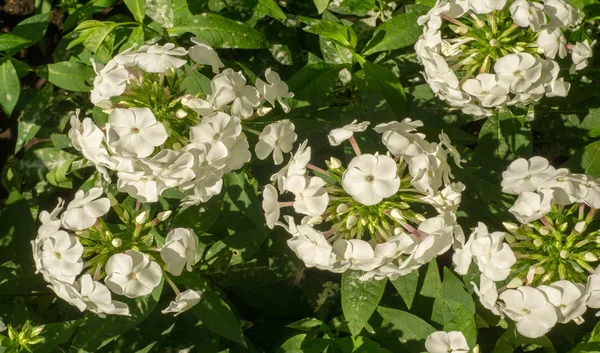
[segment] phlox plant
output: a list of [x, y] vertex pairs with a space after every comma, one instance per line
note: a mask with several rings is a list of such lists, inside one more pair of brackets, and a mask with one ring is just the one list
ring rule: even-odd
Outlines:
[[0, 37], [0, 185], [0, 352], [378, 353], [402, 352], [415, 353], [597, 353], [600, 334], [600, 185], [597, 41], [600, 34], [600, 6], [593, 0], [319, 0], [311, 1], [61, 0], [1, 9], [4, 29]]

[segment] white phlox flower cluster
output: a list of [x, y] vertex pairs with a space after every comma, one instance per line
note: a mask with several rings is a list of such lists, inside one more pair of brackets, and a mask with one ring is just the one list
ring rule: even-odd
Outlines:
[[[145, 45], [134, 51], [130, 50], [118, 54], [104, 66], [94, 63], [97, 74], [91, 96], [92, 103], [104, 109], [108, 116], [105, 126], [99, 126], [90, 118], [79, 119], [79, 112], [71, 118], [69, 135], [73, 146], [109, 181], [111, 172], [116, 173], [118, 190], [127, 193], [141, 202], [156, 202], [165, 190], [175, 188], [184, 194], [184, 206], [204, 203], [222, 190], [222, 175], [240, 168], [251, 159], [250, 145], [242, 128], [274, 108], [277, 101], [285, 113], [291, 109], [283, 100], [294, 96], [274, 70], [266, 69], [264, 81], [258, 77], [255, 86], [248, 84], [244, 75], [230, 68], [219, 71], [225, 67], [215, 50], [199, 40], [192, 38], [193, 46], [185, 49], [172, 43]], [[215, 75], [211, 81], [211, 93], [183, 91], [182, 84], [190, 73], [194, 73], [201, 65], [209, 65]], [[274, 159], [280, 157], [281, 151], [288, 152], [285, 145], [274, 148]], [[259, 148], [256, 153], [263, 153], [265, 148]]]
[[427, 336], [425, 343], [425, 348], [428, 353], [466, 353], [470, 352], [470, 349], [463, 333], [459, 331], [452, 331], [448, 332], [442, 331], [437, 331]]
[[[140, 203], [132, 210], [120, 205], [113, 196], [102, 197], [102, 188], [92, 188], [88, 192], [78, 191], [74, 199], [65, 208], [62, 199], [52, 212], [42, 211], [39, 217], [41, 222], [36, 239], [31, 242], [37, 273], [41, 273], [57, 296], [82, 311], [89, 311], [103, 317], [107, 315], [129, 315], [128, 304], [113, 299], [113, 294], [133, 298], [149, 295], [168, 275], [179, 276], [184, 270], [192, 271], [197, 259], [198, 238], [191, 229], [179, 228], [172, 229], [167, 235], [161, 247], [155, 239], [150, 229], [170, 217], [171, 211], [161, 212], [151, 219], [149, 210], [139, 211]], [[200, 301], [201, 293], [190, 289], [181, 294], [171, 281], [167, 280], [178, 296], [163, 312], [177, 314], [187, 310]], [[112, 207], [123, 224], [115, 226], [106, 224], [104, 219]]]
[[545, 96], [567, 96], [570, 86], [559, 74], [560, 67], [557, 61], [566, 58], [570, 53], [572, 64], [569, 70], [573, 73], [587, 67], [594, 43], [587, 40], [569, 44], [565, 35], [569, 29], [579, 25], [579, 11], [566, 0], [438, 0], [433, 8], [417, 21], [423, 28], [422, 35], [415, 45], [415, 51], [424, 68], [423, 76], [436, 95], [452, 106], [460, 107], [464, 113], [482, 116], [490, 116], [493, 108], [508, 105], [524, 105], [538, 100]]
[[596, 211], [600, 204], [600, 184], [596, 179], [584, 174], [575, 174], [564, 168], [556, 169], [544, 158], [535, 156], [529, 159], [520, 158], [512, 162], [507, 170], [503, 172], [501, 185], [504, 192], [518, 196], [514, 204], [509, 210], [517, 219], [519, 223], [504, 222], [507, 232], [489, 232], [485, 224], [480, 223], [467, 240], [459, 243], [453, 257], [456, 272], [465, 276], [473, 262], [481, 274], [479, 283], [474, 285], [482, 305], [494, 313], [513, 320], [519, 333], [530, 338], [540, 337], [548, 332], [558, 323], [583, 322], [582, 316], [588, 308], [599, 309], [600, 278], [598, 262], [600, 254], [600, 232], [594, 224]]
[[[276, 225], [283, 227], [292, 235], [287, 244], [307, 266], [338, 273], [348, 270], [360, 270], [365, 272], [361, 280], [392, 278], [407, 274], [448, 250], [457, 238], [463, 236], [455, 215], [460, 203], [464, 185], [453, 182], [448, 158], [451, 154], [460, 167], [460, 156], [445, 134], [440, 135], [441, 143], [429, 142], [417, 129], [423, 122], [408, 119], [377, 125], [374, 129], [381, 134], [387, 150], [385, 154], [362, 154], [353, 134], [367, 130], [369, 122], [355, 122], [329, 132], [329, 140], [332, 147], [347, 142], [352, 146], [356, 155], [345, 168], [337, 158], [326, 160], [327, 170], [311, 164], [311, 150], [307, 141], [301, 143], [281, 170], [271, 177], [275, 185], [266, 185], [263, 194], [263, 206], [268, 227], [272, 228]], [[283, 153], [290, 152], [295, 138], [278, 138], [274, 136], [271, 140], [287, 141]], [[287, 136], [284, 126], [271, 129], [281, 132], [276, 136]], [[423, 207], [432, 209], [425, 215], [418, 211]], [[290, 201], [281, 201], [279, 196], [285, 197]], [[292, 214], [282, 215], [288, 208]]]

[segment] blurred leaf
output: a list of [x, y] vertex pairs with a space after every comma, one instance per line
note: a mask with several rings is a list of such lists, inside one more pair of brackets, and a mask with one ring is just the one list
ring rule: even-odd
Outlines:
[[330, 0], [313, 0], [318, 12], [318, 14], [322, 14], [327, 8], [329, 6]]
[[59, 345], [67, 342], [71, 337], [77, 328], [78, 328], [85, 319], [80, 319], [76, 320], [68, 321], [58, 323], [45, 324], [42, 335], [45, 339], [44, 342], [32, 347], [32, 353], [44, 353], [51, 352]]
[[124, 42], [120, 47], [119, 51], [121, 52], [128, 49], [135, 47], [139, 47], [145, 43], [144, 31], [144, 27], [140, 25], [140, 26], [133, 28], [131, 34], [127, 37], [127, 41]]
[[310, 106], [313, 110], [317, 110], [331, 97], [339, 79], [338, 72], [346, 66], [343, 65], [329, 64], [321, 62], [307, 65], [302, 68], [287, 81], [290, 91], [295, 93], [294, 98], [290, 99], [289, 103], [292, 108], [292, 113], [294, 113], [294, 109]]
[[596, 141], [589, 144], [582, 149], [576, 152], [563, 166], [569, 168], [573, 170], [581, 170], [582, 172], [595, 178], [600, 178], [600, 141]]
[[427, 269], [422, 287], [420, 291], [420, 294], [426, 297], [435, 298], [438, 294], [439, 289], [441, 286], [441, 280], [437, 263], [438, 262], [434, 259], [427, 265]]
[[366, 16], [368, 12], [372, 10], [375, 6], [376, 0], [342, 0], [340, 1], [336, 1], [329, 3], [328, 9], [333, 12], [346, 15], [355, 15], [361, 17]]
[[174, 8], [172, 0], [145, 0], [145, 14], [153, 20], [164, 28], [168, 28], [171, 29], [174, 25]]
[[358, 39], [356, 34], [352, 28], [339, 23], [327, 20], [318, 20], [311, 23], [303, 28], [304, 31], [318, 35], [336, 42], [346, 47], [351, 48], [355, 47]]
[[268, 16], [283, 22], [287, 20], [287, 16], [281, 9], [274, 0], [246, 0], [247, 3], [256, 3], [252, 7], [256, 13], [262, 16]]
[[199, 235], [208, 231], [213, 226], [219, 215], [223, 198], [223, 192], [218, 195], [214, 196], [208, 201], [202, 204], [193, 206], [183, 209], [179, 209], [173, 218], [171, 226], [173, 228], [180, 227], [193, 229], [195, 233]]
[[20, 82], [15, 68], [10, 60], [6, 60], [0, 63], [0, 106], [6, 111], [9, 116], [12, 114], [13, 110], [17, 103], [20, 93]]
[[250, 49], [265, 48], [267, 44], [261, 33], [246, 25], [212, 13], [202, 13], [204, 14], [194, 16], [183, 23], [167, 30], [170, 36], [179, 36], [187, 32], [193, 33], [197, 38], [206, 42], [214, 48], [231, 48]]
[[380, 94], [391, 107], [398, 119], [398, 120], [405, 119], [407, 112], [406, 97], [402, 86], [400, 82], [391, 71], [379, 65], [366, 61], [363, 64], [363, 68], [366, 80], [369, 87]]
[[298, 353], [303, 352], [302, 348], [302, 344], [305, 339], [307, 335], [305, 334], [298, 334], [294, 336], [293, 336], [283, 343], [276, 353]]
[[81, 353], [88, 352], [94, 352], [107, 344], [119, 335], [134, 327], [148, 317], [156, 307], [163, 287], [163, 280], [154, 290], [150, 295], [134, 299], [125, 298], [121, 298], [129, 307], [131, 316], [127, 316], [109, 315], [105, 318], [100, 318], [96, 314], [88, 313], [85, 318], [85, 320], [78, 329], [72, 342], [71, 351], [76, 351]]
[[[21, 78], [25, 76], [31, 72], [31, 68], [26, 62], [18, 60], [12, 57], [11, 57], [7, 60], [11, 61], [16, 71], [19, 78]], [[0, 62], [4, 61], [0, 58]]]
[[403, 48], [414, 44], [422, 33], [422, 29], [417, 22], [417, 18], [427, 12], [426, 8], [419, 12], [405, 13], [395, 16], [390, 20], [377, 27], [371, 39], [366, 45], [363, 51], [363, 55], [368, 55], [379, 52]]
[[14, 35], [23, 38], [29, 41], [28, 43], [24, 43], [9, 50], [9, 54], [12, 55], [22, 49], [33, 45], [40, 41], [45, 36], [50, 19], [50, 13], [46, 13], [44, 14], [34, 15], [25, 19], [15, 26], [11, 33]]
[[419, 276], [418, 271], [413, 271], [406, 275], [400, 276], [396, 279], [390, 281], [396, 289], [404, 301], [408, 309], [410, 309], [412, 305], [415, 295], [417, 291], [418, 281]]
[[64, 61], [46, 65], [37, 69], [36, 72], [39, 76], [46, 78], [50, 82], [63, 89], [78, 92], [88, 92], [91, 90], [90, 83], [95, 75], [94, 70], [90, 67], [83, 64]]
[[124, 2], [134, 17], [137, 22], [143, 23], [145, 16], [145, 0], [125, 0]]
[[7, 51], [27, 44], [30, 43], [30, 40], [23, 38], [13, 34], [0, 34], [0, 51]]
[[377, 280], [361, 281], [359, 278], [363, 275], [363, 271], [347, 271], [342, 274], [341, 287], [341, 299], [344, 316], [348, 322], [348, 326], [353, 336], [359, 335], [365, 325], [376, 309], [383, 295], [387, 279]]
[[497, 340], [492, 353], [507, 353], [512, 352], [516, 349], [522, 346], [527, 345], [536, 345], [541, 347], [546, 348], [545, 352], [552, 353], [557, 353], [552, 343], [548, 337], [544, 336], [535, 339], [527, 338], [517, 333], [517, 332], [512, 324]]
[[383, 319], [381, 326], [381, 334], [395, 340], [399, 341], [400, 345], [406, 348], [412, 353], [420, 353], [423, 351], [424, 341], [428, 335], [436, 331], [436, 329], [420, 318], [414, 315], [404, 311], [384, 307], [380, 307], [376, 310]]
[[315, 327], [321, 326], [323, 323], [322, 321], [315, 318], [305, 318], [287, 325], [286, 326], [286, 327], [291, 328], [297, 330], [309, 332]]
[[52, 85], [46, 85], [42, 90], [38, 91], [31, 101], [25, 106], [18, 120], [18, 133], [15, 148], [15, 154], [34, 138], [47, 118], [46, 109], [50, 100], [52, 92]]

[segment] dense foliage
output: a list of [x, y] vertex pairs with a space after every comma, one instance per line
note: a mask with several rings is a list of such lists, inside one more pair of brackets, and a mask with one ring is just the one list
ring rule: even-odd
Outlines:
[[600, 4], [595, 0], [336, 0], [292, 1], [261, 0], [14, 0], [0, 8], [0, 182], [0, 352], [270, 352], [274, 353], [481, 352], [600, 352], [600, 223], [595, 213], [600, 206], [600, 73], [596, 41], [600, 35]]

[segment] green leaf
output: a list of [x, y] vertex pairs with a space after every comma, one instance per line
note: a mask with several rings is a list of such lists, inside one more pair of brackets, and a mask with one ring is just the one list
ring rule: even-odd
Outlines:
[[323, 323], [322, 321], [315, 318], [309, 318], [302, 319], [293, 323], [286, 325], [286, 327], [302, 331], [310, 332], [314, 327], [318, 327], [322, 325]]
[[376, 0], [343, 0], [339, 1], [335, 1], [332, 3], [330, 3], [328, 9], [333, 12], [345, 15], [355, 15], [360, 17], [365, 16], [375, 7]]
[[380, 307], [376, 310], [383, 319], [381, 327], [386, 336], [391, 336], [392, 339], [397, 340], [400, 345], [407, 349], [412, 353], [421, 353], [423, 350], [423, 344], [428, 335], [436, 331], [436, 329], [420, 318], [414, 315], [404, 311], [384, 307]]
[[515, 327], [511, 323], [511, 325], [497, 340], [492, 353], [505, 353], [512, 352], [516, 349], [522, 346], [527, 345], [536, 345], [541, 347], [546, 348], [545, 352], [552, 353], [557, 353], [552, 343], [548, 337], [544, 336], [535, 339], [527, 338], [521, 335], [516, 331]]
[[107, 344], [119, 335], [137, 325], [150, 315], [157, 305], [163, 286], [163, 280], [154, 290], [150, 295], [134, 299], [125, 298], [121, 298], [129, 307], [131, 316], [125, 316], [109, 315], [105, 318], [101, 318], [94, 314], [88, 314], [76, 333], [71, 345], [71, 349], [79, 352], [94, 352]]
[[576, 152], [564, 165], [564, 167], [567, 167], [573, 170], [580, 170], [584, 173], [593, 177], [598, 178], [600, 177], [600, 141], [596, 141], [587, 145], [582, 149]]
[[404, 301], [408, 309], [410, 309], [412, 305], [415, 295], [417, 291], [418, 281], [419, 276], [418, 271], [413, 271], [406, 275], [401, 276], [394, 280], [390, 280], [390, 281], [396, 289]]
[[359, 279], [363, 273], [362, 271], [347, 271], [343, 273], [341, 283], [341, 293], [342, 309], [351, 333], [355, 336], [359, 335], [362, 329], [374, 312], [378, 305], [383, 295], [387, 279], [377, 281], [377, 280], [362, 281]]
[[246, 345], [240, 322], [231, 310], [231, 308], [211, 289], [207, 285], [206, 281], [193, 272], [184, 274], [177, 279], [185, 281], [187, 286], [202, 292], [200, 302], [191, 309], [199, 320], [210, 330], [223, 337], [239, 344], [245, 347]]
[[363, 68], [368, 86], [380, 94], [391, 107], [398, 119], [400, 120], [406, 117], [407, 111], [406, 99], [403, 87], [400, 82], [396, 77], [393, 72], [377, 64], [366, 61], [363, 64]]
[[302, 352], [302, 344], [304, 341], [307, 335], [305, 334], [300, 334], [293, 336], [283, 343], [281, 347], [278, 349], [276, 353], [298, 353]]
[[79, 319], [77, 320], [67, 321], [59, 323], [45, 324], [44, 329], [42, 334], [45, 339], [44, 342], [32, 347], [32, 353], [44, 353], [51, 352], [59, 345], [67, 342], [71, 337], [77, 328], [83, 323], [84, 319]]
[[20, 92], [20, 82], [15, 68], [10, 60], [6, 60], [0, 63], [0, 105], [7, 113], [10, 117], [19, 98]]
[[283, 22], [286, 21], [287, 17], [285, 13], [281, 9], [274, 0], [253, 0], [257, 2], [256, 3], [253, 8], [256, 13], [262, 16], [268, 16]]
[[40, 76], [45, 78], [49, 81], [57, 86], [66, 90], [81, 92], [88, 92], [91, 90], [90, 83], [95, 75], [94, 70], [90, 67], [80, 63], [77, 63], [64, 61], [56, 63], [50, 64], [40, 68], [35, 72]]
[[245, 218], [254, 224], [255, 228], [264, 231], [264, 218], [260, 201], [255, 190], [247, 178], [245, 172], [232, 172], [225, 174], [223, 178], [225, 191], [223, 211], [228, 222], [228, 228], [240, 230], [248, 230], [248, 228], [239, 228], [235, 225], [242, 223], [242, 218]]
[[327, 8], [329, 6], [330, 0], [313, 0], [318, 12], [318, 14], [322, 14]]
[[[18, 76], [20, 78], [24, 77], [32, 71], [31, 68], [26, 62], [18, 60], [12, 57], [6, 59], [12, 62], [13, 66], [14, 66]], [[4, 60], [0, 59], [0, 63]]]
[[13, 35], [26, 39], [28, 42], [12, 48], [8, 53], [12, 55], [22, 49], [33, 45], [40, 41], [46, 33], [50, 18], [50, 12], [29, 17], [17, 24], [12, 31]]
[[34, 138], [47, 118], [46, 109], [50, 100], [52, 92], [52, 85], [46, 85], [42, 90], [38, 91], [31, 101], [25, 106], [18, 119], [18, 131], [17, 140], [15, 146], [15, 154]]
[[199, 235], [208, 231], [213, 226], [219, 215], [223, 198], [223, 193], [213, 197], [210, 200], [203, 204], [189, 207], [184, 209], [179, 209], [173, 218], [172, 224], [172, 228], [180, 227], [193, 229], [195, 233]]
[[357, 41], [357, 36], [352, 28], [339, 23], [327, 20], [318, 20], [311, 23], [303, 28], [304, 31], [318, 35], [336, 42], [346, 47], [351, 48], [356, 47]]
[[137, 47], [141, 46], [145, 42], [144, 27], [140, 25], [140, 26], [133, 28], [130, 35], [128, 37], [126, 42], [121, 45], [119, 51], [121, 52], [125, 50], [129, 49], [133, 47]]
[[437, 263], [435, 259], [428, 264], [426, 273], [422, 287], [420, 291], [420, 294], [426, 297], [434, 298], [437, 296], [439, 288], [441, 287], [441, 280]]
[[172, 0], [145, 0], [145, 11], [146, 15], [164, 28], [172, 28], [174, 24], [174, 8]]
[[137, 22], [143, 23], [145, 15], [145, 0], [125, 0], [125, 3], [129, 10], [130, 11]]
[[339, 72], [346, 66], [342, 65], [330, 64], [321, 62], [307, 65], [306, 65], [287, 81], [290, 91], [296, 95], [288, 101], [292, 108], [292, 113], [298, 108], [311, 106], [312, 111], [322, 107], [322, 105], [332, 97], [339, 78]]
[[427, 11], [420, 14], [415, 12], [411, 13], [405, 13], [397, 15], [390, 20], [384, 23], [375, 30], [372, 37], [363, 50], [363, 55], [368, 55], [379, 52], [393, 50], [403, 48], [414, 44], [422, 33], [422, 29], [417, 22], [417, 18]]
[[11, 49], [19, 47], [27, 44], [30, 43], [30, 40], [23, 38], [13, 34], [0, 34], [0, 51], [7, 51]]
[[176, 26], [168, 29], [168, 34], [172, 36], [179, 36], [187, 32], [193, 33], [197, 38], [206, 42], [214, 48], [231, 48], [250, 49], [265, 48], [267, 44], [261, 33], [246, 25], [229, 19], [216, 14], [205, 13], [203, 14], [194, 16], [186, 21], [185, 24], [179, 24]]
[[105, 22], [104, 21], [104, 25], [94, 30], [87, 32], [84, 39], [83, 44], [85, 47], [93, 53], [97, 53], [105, 47], [109, 54], [112, 50], [114, 39], [114, 30], [121, 25], [119, 23]]

